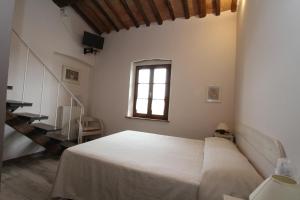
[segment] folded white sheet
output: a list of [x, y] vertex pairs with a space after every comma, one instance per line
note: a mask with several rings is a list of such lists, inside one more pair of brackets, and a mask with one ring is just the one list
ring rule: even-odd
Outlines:
[[254, 168], [249, 162], [245, 156], [243, 156], [234, 144], [226, 139], [213, 137], [215, 138], [206, 138], [205, 140], [203, 165], [202, 172], [202, 176], [200, 184], [199, 193], [199, 200], [222, 200], [224, 194], [230, 195], [242, 198], [247, 199], [252, 191], [263, 181], [262, 177], [258, 174]]

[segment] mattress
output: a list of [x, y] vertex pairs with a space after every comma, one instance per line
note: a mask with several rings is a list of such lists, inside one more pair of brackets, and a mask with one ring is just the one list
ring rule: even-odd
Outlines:
[[58, 197], [77, 200], [180, 200], [197, 200], [201, 176], [201, 170], [203, 163], [203, 157], [204, 141], [200, 140], [188, 139], [160, 135], [148, 133], [132, 131], [125, 131], [70, 148], [65, 151], [62, 156], [53, 190], [52, 197]]

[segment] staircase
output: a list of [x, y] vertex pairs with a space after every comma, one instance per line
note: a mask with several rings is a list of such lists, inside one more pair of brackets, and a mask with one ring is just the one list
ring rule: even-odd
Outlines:
[[[46, 148], [49, 153], [57, 154], [61, 153], [65, 149], [75, 145], [80, 141], [70, 137], [72, 110], [74, 102], [80, 107], [80, 115], [78, 119], [81, 124], [81, 119], [84, 114], [84, 106], [66, 86], [52, 72], [42, 60], [28, 45], [18, 34], [18, 33], [13, 30], [13, 32], [21, 42], [25, 46], [27, 50], [27, 56], [26, 61], [23, 81], [22, 98], [19, 100], [7, 100], [6, 105], [6, 119], [5, 123], [20, 133], [29, 138], [34, 142]], [[40, 96], [41, 98], [39, 107], [40, 111], [39, 113], [23, 112], [18, 112], [18, 109], [25, 107], [32, 107], [34, 103], [26, 102], [24, 101], [24, 97], [26, 85], [27, 77], [27, 72], [29, 61], [29, 57], [30, 55], [34, 56], [40, 63], [43, 68], [43, 77], [41, 85], [42, 88]], [[44, 97], [46, 92], [44, 88], [44, 81], [46, 72], [50, 74], [55, 80], [58, 86], [57, 91], [57, 98], [53, 101], [56, 101], [56, 109], [53, 109], [52, 116], [55, 116], [55, 120], [54, 124], [49, 124], [41, 122], [48, 119], [49, 117], [45, 115], [42, 115], [42, 106], [48, 106], [43, 104]], [[66, 90], [63, 92], [69, 96], [65, 98], [70, 97], [70, 104], [71, 108], [69, 113], [70, 119], [68, 125], [68, 133], [62, 133], [62, 128], [57, 128], [58, 120], [58, 115], [59, 101], [61, 90]], [[7, 86], [7, 90], [13, 90], [13, 86]]]
[[36, 143], [46, 148], [47, 151], [54, 154], [58, 154], [68, 147], [76, 145], [77, 144], [69, 141], [63, 141], [59, 138], [51, 137], [51, 134], [55, 133], [62, 130], [51, 125], [43, 123], [34, 123], [32, 122], [44, 120], [48, 118], [47, 116], [40, 116], [36, 114], [28, 113], [17, 113], [11, 112], [17, 110], [17, 108], [27, 106], [31, 106], [31, 103], [20, 102], [8, 100], [6, 104], [6, 124], [10, 126], [20, 133], [26, 136]]

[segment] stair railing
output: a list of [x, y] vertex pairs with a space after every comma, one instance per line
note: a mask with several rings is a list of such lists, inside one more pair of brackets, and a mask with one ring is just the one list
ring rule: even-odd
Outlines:
[[[72, 119], [72, 115], [73, 101], [74, 101], [78, 104], [80, 108], [80, 113], [79, 122], [81, 125], [83, 113], [85, 112], [83, 103], [77, 98], [63, 82], [59, 79], [43, 61], [24, 40], [14, 29], [12, 31], [23, 44], [27, 49], [26, 56], [26, 61], [24, 74], [23, 78], [22, 97], [22, 102], [24, 102], [25, 92], [27, 77], [28, 67], [30, 54], [34, 56], [41, 64], [43, 67], [43, 74], [42, 83], [41, 98], [39, 112], [40, 117], [42, 114], [42, 109], [44, 93], [44, 89], [45, 73], [46, 71], [54, 77], [58, 84], [57, 91], [56, 105], [55, 122], [55, 128], [57, 128], [58, 112], [59, 103], [60, 89], [61, 87], [71, 96], [70, 101], [71, 103], [70, 108], [68, 128], [68, 135], [67, 133], [68, 140], [70, 140], [71, 124]], [[78, 142], [81, 143], [81, 138], [79, 134], [78, 135]]]

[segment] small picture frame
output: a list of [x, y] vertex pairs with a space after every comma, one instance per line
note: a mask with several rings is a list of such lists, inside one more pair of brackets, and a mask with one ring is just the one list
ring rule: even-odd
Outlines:
[[71, 67], [63, 65], [63, 75], [62, 80], [65, 82], [78, 85], [80, 84], [79, 79], [80, 75], [80, 71]]
[[207, 91], [207, 102], [210, 103], [221, 103], [221, 88], [218, 86], [208, 86]]

